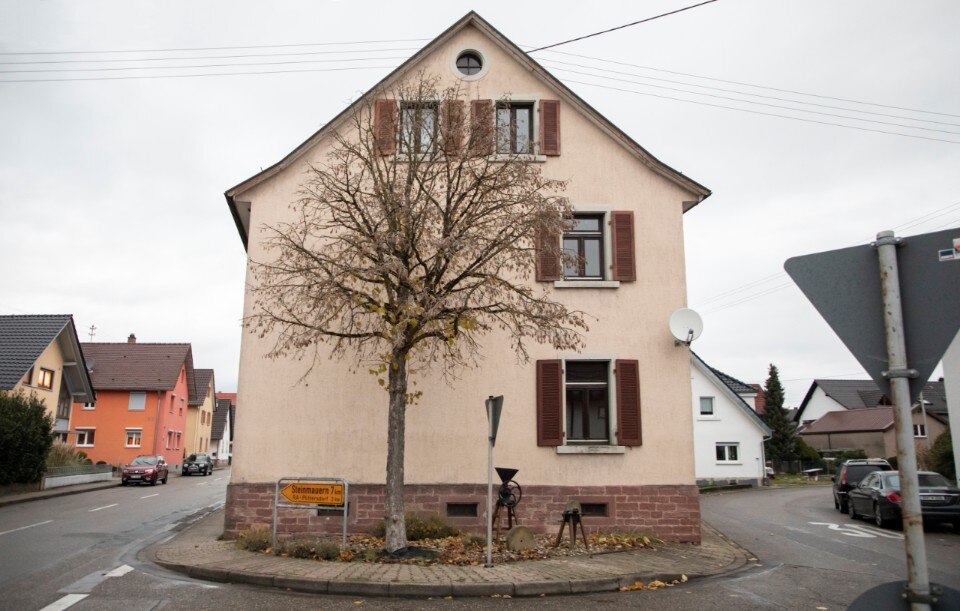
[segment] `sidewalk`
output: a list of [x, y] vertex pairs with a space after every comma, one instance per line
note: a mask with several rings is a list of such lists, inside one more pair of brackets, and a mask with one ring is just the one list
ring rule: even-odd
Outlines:
[[686, 575], [688, 579], [728, 573], [744, 566], [750, 557], [747, 552], [704, 523], [701, 546], [676, 543], [663, 544], [655, 550], [645, 549], [623, 552], [508, 563], [489, 568], [475, 566], [386, 564], [355, 562], [346, 563], [286, 558], [240, 550], [230, 541], [217, 540], [223, 529], [223, 509], [198, 521], [168, 540], [145, 550], [149, 559], [166, 568], [198, 579], [276, 587], [314, 593], [346, 594], [365, 596], [490, 596], [495, 595], [528, 596], [614, 591], [639, 581], [647, 582], [657, 579], [668, 582]]
[[39, 490], [2, 496], [0, 496], [0, 507], [26, 502], [76, 494], [109, 488], [115, 487], [120, 485], [120, 478], [115, 476], [112, 480], [54, 488], [47, 490]]

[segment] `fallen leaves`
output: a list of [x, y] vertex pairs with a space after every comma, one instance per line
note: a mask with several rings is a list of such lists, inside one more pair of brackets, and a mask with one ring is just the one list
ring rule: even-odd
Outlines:
[[666, 587], [672, 587], [688, 581], [687, 575], [683, 574], [680, 579], [675, 579], [668, 582], [657, 580], [653, 580], [645, 584], [639, 580], [629, 585], [620, 587], [619, 590], [622, 592], [630, 591], [655, 590]]

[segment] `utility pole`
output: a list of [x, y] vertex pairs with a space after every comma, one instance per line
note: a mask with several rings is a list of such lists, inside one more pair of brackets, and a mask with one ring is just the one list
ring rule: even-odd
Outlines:
[[878, 232], [875, 246], [878, 252], [888, 368], [883, 374], [889, 380], [893, 404], [895, 434], [897, 442], [897, 455], [902, 501], [901, 507], [911, 608], [914, 611], [929, 611], [930, 589], [919, 490], [916, 455], [912, 432], [912, 406], [909, 389], [909, 378], [918, 376], [918, 372], [908, 369], [897, 256], [896, 248], [900, 241], [892, 231]]
[[89, 328], [88, 334], [91, 342], [93, 341], [93, 338], [97, 329], [97, 327], [93, 324], [91, 324]]

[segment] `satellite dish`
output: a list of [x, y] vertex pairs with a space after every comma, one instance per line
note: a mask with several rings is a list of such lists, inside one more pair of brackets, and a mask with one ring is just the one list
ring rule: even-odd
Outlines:
[[671, 315], [669, 322], [669, 327], [672, 334], [675, 338], [675, 345], [690, 345], [692, 341], [698, 338], [702, 332], [703, 328], [702, 320], [699, 314], [693, 310], [688, 308], [680, 308]]

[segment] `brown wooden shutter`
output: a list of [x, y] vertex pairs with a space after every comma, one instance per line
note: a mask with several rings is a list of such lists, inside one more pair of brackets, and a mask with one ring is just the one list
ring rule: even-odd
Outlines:
[[493, 100], [471, 100], [471, 115], [470, 148], [473, 153], [479, 155], [493, 155], [495, 131], [494, 126]]
[[536, 364], [537, 378], [537, 440], [538, 446], [558, 446], [563, 443], [562, 420], [562, 399], [563, 395], [562, 364], [561, 360], [538, 360]]
[[557, 100], [540, 100], [540, 154], [548, 156], [560, 156], [560, 102]]
[[641, 411], [639, 369], [638, 360], [615, 360], [617, 428], [617, 444], [623, 446], [637, 446], [642, 445]]
[[446, 100], [443, 105], [441, 120], [441, 129], [443, 149], [446, 155], [453, 156], [457, 155], [461, 148], [462, 144], [464, 124], [464, 110], [465, 106], [463, 100]]
[[395, 153], [396, 145], [397, 101], [392, 99], [378, 99], [375, 101], [374, 118], [374, 135], [376, 142], [377, 152], [382, 155], [387, 155]]
[[552, 232], [545, 229], [538, 229], [535, 238], [536, 262], [536, 282], [549, 282], [561, 280], [562, 276], [560, 249], [560, 237], [556, 232]]
[[611, 213], [612, 261], [611, 267], [613, 280], [628, 282], [636, 281], [635, 239], [634, 222], [634, 213], [630, 211], [615, 211]]

